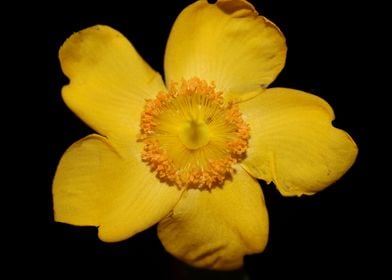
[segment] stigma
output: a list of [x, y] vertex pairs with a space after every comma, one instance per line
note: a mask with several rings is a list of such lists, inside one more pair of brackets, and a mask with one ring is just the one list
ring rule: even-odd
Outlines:
[[214, 83], [209, 84], [205, 81], [195, 77], [188, 80], [183, 80], [179, 83], [171, 83], [167, 92], [159, 92], [155, 99], [147, 100], [141, 117], [139, 141], [144, 143], [141, 159], [155, 172], [158, 179], [171, 185], [175, 185], [180, 188], [190, 188], [209, 189], [222, 186], [225, 180], [229, 179], [235, 171], [235, 164], [239, 162], [245, 158], [250, 136], [249, 127], [243, 119], [237, 105], [232, 102], [226, 102], [222, 92], [216, 91]]

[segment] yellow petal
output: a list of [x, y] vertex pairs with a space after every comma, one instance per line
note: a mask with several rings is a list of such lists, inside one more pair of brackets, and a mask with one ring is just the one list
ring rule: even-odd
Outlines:
[[254, 176], [269, 182], [273, 181], [282, 195], [289, 196], [306, 194], [310, 195], [323, 189], [338, 180], [351, 166], [354, 162], [357, 154], [357, 147], [351, 137], [344, 131], [333, 127], [331, 121], [335, 118], [332, 109], [322, 98], [297, 90], [282, 88], [267, 89], [263, 94], [240, 104], [240, 108], [251, 129], [251, 137], [247, 157], [243, 162], [243, 167]]
[[183, 261], [194, 266], [215, 269], [226, 270], [238, 268], [243, 264], [243, 255], [260, 252], [265, 248], [268, 237], [268, 216], [262, 191], [258, 183], [240, 167], [233, 177], [233, 181], [227, 181], [222, 188], [215, 188], [210, 191], [201, 191], [197, 189], [191, 189], [184, 193], [171, 215], [159, 223], [158, 230], [159, 237], [167, 251]]
[[143, 108], [145, 99], [154, 97], [157, 92], [165, 89], [163, 82], [159, 74], [152, 69], [139, 55], [129, 41], [117, 31], [107, 26], [100, 25], [85, 29], [72, 35], [61, 47], [59, 55], [62, 69], [66, 76], [70, 78], [70, 84], [64, 87], [62, 93], [66, 104], [83, 120], [97, 132], [110, 137], [123, 137], [128, 138], [137, 134], [141, 112]]
[[175, 188], [159, 182], [144, 163], [137, 161], [137, 151], [134, 151], [134, 156], [126, 160], [120, 157], [103, 136], [91, 135], [72, 145], [64, 154], [57, 169], [53, 185], [53, 194], [55, 217], [56, 221], [78, 225], [88, 225], [99, 226], [99, 236], [102, 240], [110, 242], [123, 240], [151, 226], [159, 221], [170, 212], [182, 193]]
[[267, 19], [259, 15], [251, 4], [242, 0], [218, 0], [216, 4], [209, 4], [206, 0], [198, 1], [184, 9], [177, 19], [172, 29], [167, 45], [165, 57], [165, 75], [166, 82], [179, 81], [183, 78], [188, 79], [196, 76], [209, 82], [215, 81], [218, 90], [222, 90], [227, 94], [236, 94], [236, 98], [240, 98], [240, 94], [256, 90], [262, 87], [267, 87], [275, 78], [284, 66], [286, 54], [285, 38], [277, 27]]

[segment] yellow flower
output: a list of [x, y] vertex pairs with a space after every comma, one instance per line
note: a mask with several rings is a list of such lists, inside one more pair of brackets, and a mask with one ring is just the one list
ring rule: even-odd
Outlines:
[[166, 250], [178, 258], [194, 266], [216, 269], [233, 269], [242, 265], [244, 255], [264, 251], [268, 238], [268, 216], [258, 179], [274, 183], [282, 195], [291, 196], [316, 193], [339, 179], [353, 163], [357, 154], [357, 146], [347, 133], [332, 126], [334, 114], [328, 103], [316, 96], [296, 90], [284, 88], [267, 88], [284, 66], [286, 55], [285, 38], [278, 28], [267, 19], [259, 15], [252, 5], [244, 0], [220, 0], [213, 4], [200, 0], [183, 9], [173, 26], [167, 45], [164, 64], [166, 83], [137, 53], [131, 43], [118, 32], [107, 26], [95, 26], [73, 34], [59, 50], [62, 70], [70, 79], [70, 84], [63, 87], [62, 95], [69, 108], [98, 133], [90, 135], [72, 145], [63, 155], [54, 178], [53, 191], [55, 217], [56, 221], [79, 225], [98, 226], [98, 238], [109, 243], [126, 239], [158, 223], [158, 235]]

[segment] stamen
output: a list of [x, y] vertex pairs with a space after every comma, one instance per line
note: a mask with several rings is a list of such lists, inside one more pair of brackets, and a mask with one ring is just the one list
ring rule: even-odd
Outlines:
[[215, 86], [197, 78], [193, 78], [189, 80], [183, 80], [180, 85], [172, 83], [169, 88], [168, 92], [159, 92], [156, 98], [152, 100], [147, 100], [141, 118], [139, 139], [145, 144], [141, 159], [148, 164], [159, 179], [168, 183], [183, 188], [211, 188], [223, 185], [224, 181], [234, 173], [233, 165], [244, 159], [250, 135], [249, 127], [244, 121], [237, 105], [231, 102], [225, 103], [222, 93], [215, 91]]

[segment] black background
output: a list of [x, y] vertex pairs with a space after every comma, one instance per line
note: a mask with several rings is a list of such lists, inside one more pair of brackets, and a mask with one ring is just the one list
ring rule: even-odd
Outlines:
[[[343, 7], [336, 1], [299, 1], [267, 0], [252, 2], [258, 11], [278, 25], [287, 38], [288, 54], [285, 68], [271, 86], [289, 87], [314, 93], [328, 101], [334, 109], [336, 117], [334, 125], [349, 132], [359, 147], [359, 155], [356, 162], [343, 178], [326, 190], [314, 196], [297, 198], [282, 198], [273, 185], [262, 184], [270, 217], [270, 238], [267, 248], [263, 253], [246, 257], [245, 270], [251, 279], [256, 279], [270, 273], [275, 279], [280, 275], [289, 271], [294, 278], [309, 275], [317, 279], [320, 274], [359, 273], [367, 269], [367, 260], [373, 257], [370, 250], [373, 245], [370, 236], [373, 222], [369, 212], [371, 193], [368, 189], [370, 183], [367, 120], [364, 114], [365, 97], [361, 85], [361, 68], [368, 60], [358, 47], [362, 44], [363, 27], [360, 31], [357, 25], [362, 16], [359, 5]], [[178, 0], [174, 1], [140, 2], [130, 3], [130, 7], [110, 6], [94, 7], [94, 13], [78, 13], [77, 9], [66, 14], [53, 16], [47, 26], [48, 66], [48, 90], [47, 94], [48, 112], [48, 172], [46, 190], [46, 212], [47, 240], [50, 250], [47, 254], [51, 257], [65, 257], [70, 259], [91, 258], [126, 257], [130, 271], [130, 279], [142, 279], [135, 276], [143, 274], [143, 278], [147, 279], [159, 274], [159, 279], [172, 279], [177, 271], [183, 269], [161, 246], [153, 227], [126, 241], [109, 245], [98, 240], [95, 228], [77, 227], [53, 222], [51, 184], [57, 164], [63, 152], [74, 142], [92, 132], [66, 107], [61, 98], [61, 87], [68, 82], [60, 69], [57, 50], [72, 33], [96, 24], [107, 24], [123, 33], [134, 45], [143, 58], [155, 69], [163, 73], [162, 65], [165, 45], [171, 26], [179, 12], [193, 1]]]

